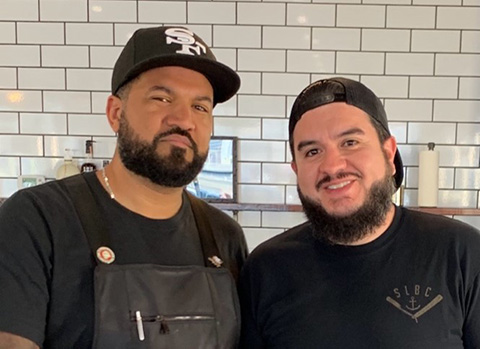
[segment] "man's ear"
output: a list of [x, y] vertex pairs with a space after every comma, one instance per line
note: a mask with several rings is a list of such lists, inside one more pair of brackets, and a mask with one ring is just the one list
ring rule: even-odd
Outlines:
[[392, 175], [395, 175], [396, 171], [396, 166], [395, 168], [394, 160], [395, 154], [397, 150], [397, 145], [396, 140], [394, 136], [391, 136], [385, 140], [383, 144], [383, 149], [385, 154], [387, 158], [387, 160], [390, 165], [392, 169]]
[[122, 113], [123, 107], [123, 103], [119, 97], [112, 95], [110, 95], [107, 100], [106, 111], [107, 118], [110, 125], [112, 129], [115, 133], [117, 133], [119, 128], [121, 115]]
[[290, 164], [291, 164], [291, 167], [295, 174], [299, 174], [297, 172], [297, 166], [295, 161], [293, 159]]

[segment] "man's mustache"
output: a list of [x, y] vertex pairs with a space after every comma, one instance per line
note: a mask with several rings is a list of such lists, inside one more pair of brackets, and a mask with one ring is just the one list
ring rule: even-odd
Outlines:
[[340, 172], [333, 176], [327, 175], [320, 180], [316, 185], [316, 189], [319, 190], [323, 185], [328, 183], [336, 179], [340, 179], [345, 178], [351, 176], [353, 176], [357, 178], [361, 178], [360, 174], [352, 172]]
[[190, 142], [190, 146], [194, 152], [198, 152], [198, 147], [196, 143], [191, 136], [189, 132], [177, 126], [172, 128], [167, 131], [160, 133], [155, 136], [153, 140], [153, 145], [156, 147], [161, 140], [163, 138], [171, 135], [176, 134], [186, 137], [189, 141]]

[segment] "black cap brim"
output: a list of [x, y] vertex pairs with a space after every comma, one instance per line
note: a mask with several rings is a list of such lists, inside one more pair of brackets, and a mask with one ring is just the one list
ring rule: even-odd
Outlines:
[[240, 86], [240, 78], [236, 72], [223, 63], [218, 62], [212, 51], [204, 41], [194, 33], [183, 27], [165, 27], [159, 27], [138, 29], [126, 43], [115, 64], [112, 76], [112, 94], [117, 94], [120, 88], [144, 72], [151, 69], [169, 66], [179, 66], [196, 71], [204, 75], [212, 86], [214, 94], [214, 104], [224, 102], [233, 96], [238, 90]]
[[394, 159], [394, 163], [396, 170], [395, 174], [394, 176], [396, 189], [398, 189], [402, 184], [404, 176], [403, 164], [398, 148], [397, 150]]
[[116, 94], [119, 88], [129, 81], [138, 76], [142, 73], [151, 69], [168, 66], [179, 66], [199, 72], [205, 76], [212, 86], [214, 93], [214, 103], [221, 103], [231, 98], [238, 90], [240, 86], [240, 79], [236, 72], [224, 64], [197, 56], [181, 55], [166, 55], [146, 60], [135, 65], [124, 78], [123, 81], [113, 83], [118, 87], [111, 93]]

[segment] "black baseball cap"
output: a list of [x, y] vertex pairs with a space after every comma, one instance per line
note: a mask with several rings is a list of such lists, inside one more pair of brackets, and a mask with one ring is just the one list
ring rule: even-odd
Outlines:
[[[380, 124], [389, 135], [391, 135], [389, 128], [385, 110], [381, 102], [375, 94], [367, 87], [360, 82], [345, 78], [337, 77], [314, 82], [305, 88], [297, 97], [292, 107], [289, 123], [289, 137], [293, 153], [293, 133], [295, 126], [305, 112], [320, 106], [335, 102], [343, 102], [356, 107], [366, 112], [369, 116]], [[397, 147], [394, 159], [396, 169], [394, 177], [397, 190], [401, 185], [404, 177], [403, 164], [400, 154]]]
[[224, 102], [233, 96], [238, 90], [240, 86], [240, 79], [237, 73], [227, 66], [217, 61], [213, 53], [201, 38], [191, 31], [183, 27], [164, 26], [160, 27], [143, 28], [136, 31], [126, 44], [115, 64], [112, 77], [112, 94], [116, 94], [121, 87], [145, 71], [158, 67], [169, 66], [179, 66], [196, 71], [204, 75], [213, 87], [214, 97], [214, 104]]

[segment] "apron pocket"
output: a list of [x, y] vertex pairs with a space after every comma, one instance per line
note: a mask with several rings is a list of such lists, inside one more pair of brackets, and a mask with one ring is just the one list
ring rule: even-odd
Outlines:
[[194, 349], [201, 348], [211, 348], [212, 343], [216, 342], [216, 326], [214, 316], [209, 314], [181, 315], [152, 315], [143, 316], [139, 310], [130, 315], [130, 320], [134, 329], [137, 333], [137, 338], [138, 342], [145, 342], [149, 346], [171, 348], [190, 348]]

